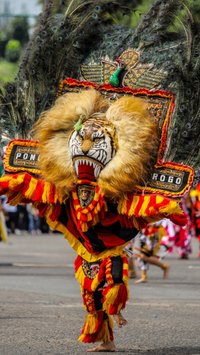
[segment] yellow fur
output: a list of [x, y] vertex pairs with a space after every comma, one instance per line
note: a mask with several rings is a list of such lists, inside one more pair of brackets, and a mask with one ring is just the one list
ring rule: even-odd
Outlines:
[[121, 194], [121, 192], [133, 191], [135, 185], [141, 183], [147, 178], [152, 162], [152, 157], [157, 149], [157, 128], [151, 119], [148, 113], [145, 102], [141, 99], [131, 96], [124, 96], [111, 105], [106, 114], [107, 119], [115, 126], [117, 132], [118, 142], [118, 150], [115, 156], [112, 160], [101, 173], [99, 183], [107, 194]]
[[101, 172], [98, 180], [98, 184], [107, 196], [115, 197], [127, 192], [133, 191], [135, 185], [140, 183], [146, 179], [152, 164], [152, 157], [157, 149], [157, 130], [156, 126], [152, 121], [148, 113], [145, 102], [141, 99], [131, 96], [125, 96], [119, 99], [115, 102], [110, 102], [106, 99], [97, 91], [92, 89], [85, 90], [80, 93], [72, 93], [66, 94], [57, 99], [55, 105], [49, 110], [43, 113], [41, 117], [35, 126], [35, 138], [40, 141], [40, 167], [45, 178], [53, 183], [57, 186], [62, 189], [64, 196], [69, 193], [73, 185], [77, 183], [77, 178], [74, 172], [73, 166], [68, 144], [76, 122], [81, 119], [83, 122], [90, 118], [105, 122], [106, 130], [115, 132], [114, 137], [117, 150], [116, 154], [108, 164]]
[[40, 142], [40, 167], [45, 178], [55, 184], [62, 189], [63, 193], [67, 195], [77, 180], [73, 167], [68, 145], [69, 139], [74, 127], [75, 123], [81, 118], [83, 121], [90, 117], [94, 112], [98, 112], [108, 107], [108, 103], [100, 94], [100, 93], [94, 90], [86, 91], [77, 94], [73, 93], [66, 94], [57, 99], [55, 105], [49, 110], [43, 113], [34, 128], [35, 136]]

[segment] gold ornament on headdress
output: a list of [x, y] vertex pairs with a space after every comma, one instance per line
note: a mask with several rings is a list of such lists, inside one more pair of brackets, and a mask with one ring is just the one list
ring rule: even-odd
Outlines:
[[136, 50], [132, 49], [128, 49], [121, 54], [115, 61], [112, 61], [107, 58], [103, 59], [100, 64], [93, 64], [95, 63], [81, 65], [81, 74], [83, 78], [87, 81], [91, 81], [97, 83], [98, 85], [105, 84], [110, 84], [115, 87], [121, 86], [138, 88], [141, 87], [149, 89], [153, 88], [158, 87], [162, 80], [166, 77], [167, 73], [166, 71], [156, 69], [152, 63], [140, 63], [140, 53]]

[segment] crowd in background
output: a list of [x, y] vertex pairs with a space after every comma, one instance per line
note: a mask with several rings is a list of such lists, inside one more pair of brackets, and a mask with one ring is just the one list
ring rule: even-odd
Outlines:
[[42, 233], [49, 233], [49, 227], [44, 218], [40, 217], [37, 209], [31, 204], [20, 204], [16, 206], [11, 206], [7, 201], [6, 196], [0, 196], [1, 210], [2, 215], [3, 213], [2, 219], [4, 219], [5, 227], [6, 225], [7, 234], [12, 234], [19, 235], [25, 232], [35, 235]]

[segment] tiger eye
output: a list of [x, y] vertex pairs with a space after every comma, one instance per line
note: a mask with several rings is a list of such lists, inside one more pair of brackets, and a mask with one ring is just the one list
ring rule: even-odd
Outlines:
[[93, 140], [95, 143], [99, 143], [100, 142], [100, 138], [96, 137], [97, 138], [93, 138]]
[[82, 144], [83, 138], [83, 137], [79, 135], [78, 136], [77, 135], [78, 139]]

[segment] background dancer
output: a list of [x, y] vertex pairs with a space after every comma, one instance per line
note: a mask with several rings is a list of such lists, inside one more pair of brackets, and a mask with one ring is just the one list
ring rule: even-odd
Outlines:
[[137, 256], [139, 263], [139, 267], [141, 271], [141, 278], [135, 281], [135, 283], [142, 283], [147, 282], [148, 278], [147, 277], [147, 272], [149, 268], [149, 264], [157, 266], [163, 270], [163, 277], [165, 280], [168, 276], [169, 268], [168, 264], [161, 261], [161, 254], [164, 255], [166, 254], [166, 248], [164, 251], [161, 243], [162, 239], [166, 234], [165, 230], [161, 223], [157, 223], [152, 225], [148, 225], [142, 232], [140, 236], [140, 248], [136, 248], [138, 251]]

